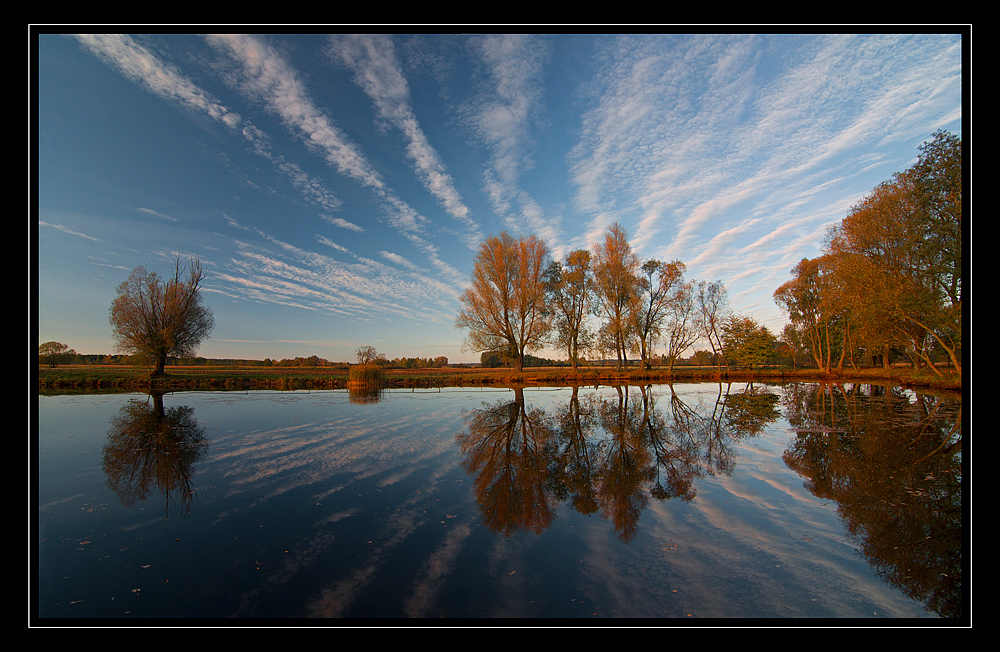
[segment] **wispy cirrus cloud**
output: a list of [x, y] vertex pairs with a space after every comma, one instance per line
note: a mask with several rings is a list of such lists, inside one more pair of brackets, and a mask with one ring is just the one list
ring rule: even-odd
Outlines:
[[436, 268], [457, 283], [462, 276], [441, 258], [437, 247], [425, 238], [428, 220], [405, 202], [392, 190], [361, 150], [313, 101], [298, 73], [284, 57], [260, 37], [248, 35], [210, 35], [205, 38], [212, 45], [232, 58], [240, 69], [239, 88], [251, 98], [260, 102], [339, 173], [373, 191], [382, 204], [386, 221], [428, 257]]
[[330, 38], [330, 55], [335, 62], [345, 66], [354, 73], [355, 82], [373, 102], [379, 118], [400, 131], [406, 140], [406, 152], [424, 186], [441, 204], [449, 215], [463, 224], [468, 231], [464, 240], [470, 248], [475, 247], [482, 237], [479, 227], [470, 215], [470, 210], [464, 202], [444, 164], [428, 139], [410, 103], [410, 89], [397, 58], [392, 36], [386, 35], [337, 35]]
[[75, 230], [70, 229], [60, 224], [55, 224], [39, 220], [37, 223], [39, 227], [52, 228], [74, 236], [97, 242], [99, 239], [92, 236]]
[[533, 130], [540, 125], [539, 116], [543, 114], [544, 100], [544, 74], [549, 55], [548, 47], [544, 39], [529, 34], [477, 36], [469, 40], [469, 47], [482, 65], [489, 80], [469, 103], [465, 110], [466, 119], [489, 154], [489, 164], [484, 174], [485, 191], [496, 214], [507, 222], [514, 230], [534, 233], [549, 243], [556, 242], [560, 234], [560, 217], [543, 212], [540, 205], [521, 186], [521, 176], [534, 167], [533, 155], [534, 145]]
[[396, 318], [414, 321], [450, 321], [454, 317], [450, 305], [456, 291], [447, 285], [425, 276], [398, 269], [354, 254], [345, 247], [318, 235], [317, 240], [336, 252], [352, 256], [356, 262], [344, 262], [330, 256], [300, 248], [272, 237], [267, 240], [277, 248], [277, 252], [243, 241], [235, 242], [237, 250], [226, 269], [215, 272], [205, 290], [236, 294], [257, 302], [373, 321]]
[[908, 162], [872, 159], [872, 152], [885, 147], [887, 139], [924, 138], [928, 115], [940, 111], [942, 124], [953, 118], [954, 94], [961, 80], [956, 55], [942, 52], [933, 35], [827, 36], [707, 35], [695, 38], [624, 36], [607, 42], [597, 56], [602, 66], [588, 90], [593, 105], [583, 114], [580, 140], [570, 156], [576, 206], [591, 222], [584, 240], [592, 244], [611, 220], [620, 219], [629, 227], [634, 247], [642, 253], [718, 265], [723, 261], [745, 267], [760, 261], [730, 258], [749, 250], [725, 247], [737, 231], [744, 238], [767, 237], [780, 214], [788, 217], [802, 210], [813, 211], [814, 220], [797, 220], [797, 229], [821, 234], [832, 217], [823, 203], [825, 190], [838, 189], [832, 200], [841, 208], [843, 190], [854, 177], [876, 165], [884, 166], [887, 176]]
[[[92, 53], [116, 69], [127, 78], [142, 86], [155, 95], [211, 120], [225, 127], [227, 131], [245, 140], [250, 151], [269, 160], [277, 171], [287, 177], [292, 186], [301, 192], [304, 198], [326, 211], [333, 212], [339, 210], [342, 204], [335, 194], [319, 180], [271, 149], [267, 135], [253, 123], [229, 108], [152, 51], [126, 34], [76, 34], [76, 39]], [[362, 228], [342, 218], [323, 217], [332, 224], [357, 231]]]

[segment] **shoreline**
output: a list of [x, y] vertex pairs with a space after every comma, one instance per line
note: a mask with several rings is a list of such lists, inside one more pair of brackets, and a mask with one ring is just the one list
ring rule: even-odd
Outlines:
[[[637, 367], [621, 370], [609, 367], [582, 367], [575, 371], [569, 367], [529, 367], [517, 373], [507, 368], [451, 367], [415, 370], [399, 369], [384, 369], [383, 389], [415, 388], [625, 385], [684, 383], [689, 382], [807, 382], [884, 384], [897, 385], [905, 388], [962, 392], [963, 377], [949, 369], [940, 376], [928, 369], [915, 369], [908, 367], [836, 369], [828, 373], [815, 369], [726, 370], [713, 367], [675, 367], [672, 372], [665, 368], [642, 369]], [[301, 367], [279, 368], [242, 367], [168, 367], [165, 376], [152, 379], [147, 371], [125, 366], [99, 365], [67, 365], [53, 368], [38, 367], [37, 390], [39, 394], [72, 391], [136, 391], [348, 389], [348, 368]]]

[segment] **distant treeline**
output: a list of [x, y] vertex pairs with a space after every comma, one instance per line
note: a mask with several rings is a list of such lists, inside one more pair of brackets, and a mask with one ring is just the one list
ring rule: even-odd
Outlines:
[[[262, 360], [249, 359], [192, 357], [183, 358], [167, 357], [168, 366], [205, 367], [320, 367], [345, 370], [351, 366], [348, 362], [330, 360], [316, 356], [277, 359], [266, 358]], [[134, 356], [119, 354], [81, 354], [69, 349], [58, 353], [39, 354], [39, 364], [51, 366], [64, 365], [107, 365], [142, 366], [142, 361]], [[413, 369], [442, 368], [450, 365], [446, 355], [433, 358], [414, 357], [380, 358], [373, 361], [378, 366], [389, 369]], [[688, 358], [677, 360], [676, 365], [712, 366], [719, 364], [719, 356], [708, 351], [698, 350]], [[571, 364], [566, 360], [558, 360], [525, 354], [524, 367], [567, 367]], [[788, 352], [780, 349], [770, 361], [770, 365], [809, 366], [807, 359], [799, 358], [793, 362]], [[483, 353], [478, 366], [493, 368], [510, 366], [510, 361], [501, 359], [497, 354]], [[600, 366], [616, 364], [616, 360], [591, 360], [588, 364]], [[669, 361], [654, 356], [653, 364], [667, 365]], [[457, 366], [477, 366], [475, 362]], [[585, 366], [589, 361], [582, 361]]]
[[[266, 358], [262, 360], [249, 359], [191, 357], [167, 357], [166, 364], [170, 366], [189, 366], [262, 367], [323, 367], [347, 369], [351, 364], [341, 361], [333, 361], [315, 356], [277, 359]], [[81, 354], [69, 349], [42, 351], [40, 346], [39, 357], [39, 364], [54, 366], [67, 364], [88, 365], [117, 365], [142, 366], [142, 361], [139, 357], [122, 354]], [[378, 360], [377, 364], [389, 368], [411, 369], [444, 367], [448, 365], [448, 358], [444, 356], [433, 358], [410, 357]]]

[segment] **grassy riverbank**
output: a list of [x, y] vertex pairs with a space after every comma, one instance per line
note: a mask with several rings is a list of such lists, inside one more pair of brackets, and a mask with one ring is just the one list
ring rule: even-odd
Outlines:
[[[830, 375], [815, 369], [720, 370], [714, 367], [675, 367], [672, 373], [667, 368], [617, 370], [612, 367], [583, 367], [575, 371], [568, 367], [549, 367], [529, 368], [517, 373], [505, 368], [446, 367], [418, 370], [384, 369], [384, 387], [391, 388], [543, 385], [602, 385], [689, 382], [765, 382], [812, 381], [882, 383], [913, 387], [961, 391], [963, 377], [948, 370], [941, 377], [930, 370], [905, 367], [834, 370]], [[282, 390], [305, 389], [342, 389], [348, 387], [348, 370], [344, 368], [314, 367], [167, 367], [165, 377], [151, 379], [147, 370], [124, 366], [104, 365], [68, 365], [53, 368], [38, 367], [38, 391], [126, 391], [204, 389], [218, 390], [273, 389]]]

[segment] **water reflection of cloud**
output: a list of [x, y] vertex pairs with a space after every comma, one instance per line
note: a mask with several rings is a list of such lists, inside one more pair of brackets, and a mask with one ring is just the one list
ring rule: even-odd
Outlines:
[[434, 611], [435, 599], [444, 583], [454, 570], [454, 562], [462, 551], [465, 542], [473, 531], [469, 524], [460, 522], [450, 528], [443, 542], [423, 561], [417, 578], [414, 582], [410, 597], [405, 600], [403, 610], [407, 617], [421, 618], [439, 616]]
[[[350, 483], [377, 475], [391, 473], [383, 482], [390, 483], [413, 471], [411, 464], [438, 457], [447, 447], [448, 442], [424, 443], [407, 436], [407, 423], [360, 423], [354, 420], [342, 422], [328, 421], [303, 424], [295, 427], [253, 432], [239, 436], [240, 441], [232, 441], [232, 447], [213, 457], [211, 462], [218, 470], [221, 482], [225, 482], [227, 499], [249, 491], [259, 494], [258, 500], [265, 500], [302, 487], [322, 485], [334, 477], [345, 475]], [[239, 461], [238, 465], [222, 466], [230, 459]], [[329, 488], [325, 487], [323, 492], [329, 494]]]
[[[410, 538], [415, 532], [428, 525], [436, 516], [427, 510], [432, 491], [420, 496], [415, 496], [397, 507], [393, 517], [381, 521], [382, 530], [372, 533], [369, 546], [362, 560], [340, 578], [323, 587], [307, 606], [305, 616], [313, 618], [341, 618], [348, 614], [350, 608], [380, 572], [392, 553]], [[442, 562], [457, 556], [458, 550], [449, 551], [467, 537], [468, 526], [460, 525], [448, 533], [450, 540], [438, 549], [446, 554], [441, 560], [435, 558], [440, 552], [432, 554], [424, 561], [412, 560], [412, 565], [423, 565], [423, 589], [419, 584], [415, 587], [414, 596], [407, 602], [406, 609], [427, 609], [427, 604], [421, 604], [420, 598], [433, 597], [435, 586], [446, 573]]]

